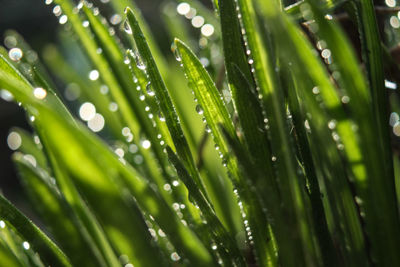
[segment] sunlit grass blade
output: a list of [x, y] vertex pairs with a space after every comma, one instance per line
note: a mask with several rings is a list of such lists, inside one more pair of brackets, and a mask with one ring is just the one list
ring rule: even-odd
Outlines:
[[[302, 264], [310, 264], [316, 260], [316, 256], [310, 236], [310, 227], [308, 214], [306, 212], [308, 203], [305, 198], [301, 182], [298, 178], [296, 169], [297, 165], [286, 120], [286, 113], [283, 92], [276, 71], [276, 62], [275, 47], [258, 33], [262, 28], [257, 18], [255, 8], [251, 0], [240, 0], [238, 2], [241, 18], [241, 25], [245, 33], [244, 37], [247, 42], [247, 49], [250, 51], [249, 60], [252, 59], [252, 73], [261, 97], [268, 121], [272, 143], [272, 153], [276, 162], [278, 181], [281, 191], [283, 206], [286, 211], [286, 229], [283, 231], [280, 224], [276, 229], [276, 235], [279, 251], [282, 251], [280, 259], [287, 265]], [[271, 12], [277, 12], [278, 8], [275, 2], [267, 1], [271, 7]], [[296, 252], [296, 256], [290, 257], [283, 256]], [[288, 236], [288, 231], [293, 233]], [[292, 262], [296, 258], [296, 262]]]
[[198, 186], [200, 187], [202, 192], [207, 196], [207, 194], [196, 167], [187, 141], [184, 135], [180, 124], [179, 119], [167, 89], [158, 69], [142, 31], [132, 11], [127, 7], [126, 12], [129, 25], [132, 31], [136, 46], [140, 56], [146, 67], [149, 78], [150, 84], [155, 93], [156, 98], [161, 111], [165, 119], [173, 141], [178, 154]]
[[208, 223], [212, 227], [215, 240], [217, 243], [218, 250], [222, 252], [222, 256], [223, 260], [227, 265], [234, 264], [238, 266], [244, 266], [244, 261], [240, 254], [235, 241], [226, 230], [216, 215], [211, 205], [202, 193], [196, 186], [193, 180], [179, 159], [171, 149], [172, 148], [167, 147], [168, 156], [171, 162], [175, 167], [179, 176], [184, 183], [188, 189], [190, 196], [199, 207]]
[[5, 266], [14, 267], [21, 267], [25, 266], [21, 263], [21, 261], [11, 250], [6, 243], [3, 242], [0, 236], [0, 264]]
[[72, 266], [69, 260], [56, 244], [51, 241], [41, 230], [19, 211], [9, 202], [2, 196], [0, 194], [0, 217], [5, 221], [15, 228], [18, 232], [32, 247], [35, 250], [41, 255], [43, 261], [44, 261], [48, 264], [56, 266]]
[[[99, 254], [92, 253], [98, 249], [93, 243], [89, 243], [84, 239], [69, 215], [72, 214], [72, 210], [68, 210], [67, 204], [63, 201], [60, 193], [46, 172], [42, 169], [34, 168], [31, 162], [27, 161], [22, 154], [16, 153], [13, 158], [24, 186], [28, 194], [34, 202], [34, 207], [50, 227], [51, 232], [56, 240], [59, 240], [62, 244], [62, 249], [71, 260], [71, 263], [76, 264], [84, 263], [87, 266], [94, 266], [98, 264], [105, 267], [104, 261]], [[88, 252], [91, 255], [89, 260], [87, 256]], [[87, 246], [89, 246], [89, 251], [87, 251]]]
[[[215, 145], [223, 161], [226, 165], [233, 184], [240, 191], [239, 195], [243, 198], [242, 200], [248, 208], [253, 207], [259, 207], [258, 199], [254, 200], [249, 189], [248, 182], [244, 180], [238, 167], [236, 159], [229, 154], [228, 146], [225, 140], [221, 128], [217, 125], [221, 124], [231, 136], [236, 136], [235, 129], [229, 114], [221, 97], [211, 78], [198, 59], [188, 47], [176, 38], [175, 42], [177, 47], [178, 56], [182, 63], [185, 72], [189, 81], [189, 85], [194, 93], [198, 102], [198, 109], [204, 116], [211, 131]], [[261, 248], [257, 252], [260, 259], [264, 259], [263, 255], [266, 253], [265, 248], [258, 244], [260, 240], [263, 244], [262, 238], [266, 225], [265, 226], [257, 227], [257, 222], [259, 223], [265, 220], [261, 211], [261, 212], [249, 214], [250, 220], [250, 225], [254, 227], [253, 230], [260, 239], [256, 241], [256, 248]]]

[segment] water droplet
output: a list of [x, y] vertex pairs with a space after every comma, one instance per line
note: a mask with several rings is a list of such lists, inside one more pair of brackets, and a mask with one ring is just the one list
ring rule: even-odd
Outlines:
[[22, 247], [26, 250], [29, 250], [30, 248], [30, 244], [26, 241], [24, 241], [22, 245], [24, 246]]
[[198, 28], [202, 27], [205, 21], [203, 17], [201, 16], [195, 16], [191, 21], [192, 26], [196, 28]]
[[52, 4], [53, 2], [53, 0], [45, 0], [45, 4], [48, 5]]
[[37, 163], [35, 157], [33, 155], [27, 154], [23, 156], [23, 159], [30, 163], [32, 166], [36, 167]]
[[125, 153], [123, 149], [121, 148], [117, 148], [117, 150], [116, 148], [114, 152], [118, 157], [123, 158]]
[[82, 22], [82, 26], [86, 28], [90, 25], [89, 21], [86, 20]]
[[23, 54], [22, 50], [21, 49], [16, 47], [17, 48], [13, 48], [9, 50], [9, 58], [14, 61], [18, 61], [22, 58]]
[[179, 261], [180, 260], [180, 256], [175, 252], [171, 253], [171, 259], [174, 261]]
[[97, 113], [96, 113], [94, 117], [88, 121], [88, 125], [89, 129], [90, 129], [94, 132], [99, 132], [104, 128], [105, 122], [104, 118], [101, 114]]
[[7, 90], [5, 89], [1, 89], [0, 92], [0, 97], [4, 100], [9, 102], [13, 100], [14, 98], [12, 94]]
[[205, 130], [207, 133], [211, 133], [211, 130], [208, 124], [206, 124], [205, 129]]
[[332, 130], [336, 128], [336, 121], [334, 120], [332, 120], [328, 122], [328, 128]]
[[131, 34], [132, 34], [132, 30], [128, 21], [129, 20], [125, 20], [124, 25], [124, 29], [126, 33]]
[[136, 144], [131, 144], [129, 147], [129, 152], [132, 153], [133, 153], [133, 154], [138, 152], [138, 148]]
[[58, 17], [59, 16], [62, 14], [62, 11], [60, 6], [58, 5], [56, 5], [53, 9], [53, 14]]
[[109, 89], [108, 86], [104, 85], [101, 85], [100, 88], [100, 93], [104, 95], [108, 93]]
[[112, 25], [116, 25], [120, 23], [122, 20], [121, 16], [119, 14], [115, 14], [110, 17], [110, 22]]
[[118, 104], [114, 102], [111, 102], [109, 105], [109, 110], [112, 112], [116, 112], [118, 109]]
[[151, 142], [149, 140], [146, 140], [142, 141], [142, 147], [145, 149], [149, 149], [151, 145]]
[[17, 45], [17, 40], [14, 36], [10, 35], [5, 37], [4, 42], [5, 46], [10, 49], [16, 47]]
[[217, 249], [217, 245], [213, 244], [215, 245], [212, 245], [211, 249], [212, 247], [212, 250], [216, 250]]
[[2, 220], [0, 220], [0, 228], [4, 229], [6, 225], [4, 221]]
[[182, 15], [186, 15], [190, 10], [190, 5], [188, 3], [184, 2], [181, 3], [177, 5], [177, 10], [178, 14]]
[[350, 102], [350, 97], [346, 95], [342, 97], [341, 100], [343, 104], [346, 104]]
[[398, 113], [394, 112], [393, 111], [390, 115], [389, 124], [392, 126], [396, 125], [394, 124], [397, 123], [400, 119], [400, 117]]
[[40, 100], [44, 99], [47, 95], [47, 91], [45, 89], [38, 87], [39, 88], [35, 88], [33, 91], [34, 96], [38, 99]]
[[312, 89], [313, 94], [319, 94], [320, 93], [319, 86], [318, 88], [317, 86]]
[[59, 23], [61, 24], [65, 24], [68, 20], [68, 19], [67, 15], [62, 15], [59, 19]]
[[196, 106], [196, 112], [201, 115], [204, 113], [204, 112], [201, 106], [199, 104], [197, 105]]
[[155, 94], [153, 90], [151, 82], [148, 82], [146, 86], [146, 91], [149, 96], [154, 96]]
[[170, 191], [171, 189], [171, 185], [167, 183], [165, 185], [164, 183], [163, 189], [166, 191]]
[[95, 106], [91, 103], [89, 102], [85, 102], [80, 106], [79, 113], [80, 118], [85, 121], [88, 121], [94, 118], [96, 114], [96, 110]]
[[277, 160], [276, 156], [272, 156], [271, 160], [274, 162]]
[[162, 112], [163, 111], [159, 111], [158, 116], [159, 120], [164, 122], [165, 120], [165, 118]]
[[16, 132], [12, 132], [8, 135], [7, 139], [7, 143], [8, 145], [11, 150], [16, 150], [21, 146], [22, 142], [21, 136]]
[[201, 27], [201, 32], [204, 36], [208, 37], [212, 35], [214, 32], [214, 27], [210, 24], [206, 24]]
[[90, 80], [94, 81], [98, 79], [99, 77], [99, 72], [97, 70], [93, 70], [91, 71], [90, 71], [88, 76]]

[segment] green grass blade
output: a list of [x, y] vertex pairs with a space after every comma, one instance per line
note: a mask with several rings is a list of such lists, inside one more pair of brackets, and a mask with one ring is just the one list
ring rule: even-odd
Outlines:
[[[62, 249], [71, 260], [71, 264], [78, 264], [82, 263], [86, 266], [93, 266], [98, 265], [105, 266], [104, 261], [99, 254], [93, 254], [93, 250], [98, 253], [96, 246], [92, 243], [87, 243], [78, 230], [70, 218], [71, 211], [69, 211], [58, 190], [51, 181], [51, 179], [43, 170], [35, 168], [31, 163], [27, 162], [21, 154], [14, 154], [13, 160], [19, 172], [22, 182], [30, 197], [34, 202], [34, 207], [42, 216], [50, 227], [51, 232], [56, 240], [62, 244]], [[88, 245], [90, 249], [88, 253], [87, 249]]]
[[2, 196], [0, 194], [0, 217], [5, 221], [11, 224], [18, 232], [32, 247], [36, 251], [41, 255], [42, 260], [51, 265], [58, 266], [72, 266], [69, 260], [55, 243], [54, 243], [35, 225], [26, 217], [20, 212], [9, 202]]
[[126, 11], [128, 22], [133, 34], [138, 51], [142, 60], [146, 66], [150, 84], [155, 92], [155, 96], [158, 102], [160, 109], [164, 116], [173, 141], [178, 154], [185, 164], [185, 166], [189, 171], [196, 183], [201, 189], [202, 192], [207, 196], [205, 188], [197, 170], [186, 139], [184, 136], [178, 117], [167, 89], [158, 69], [142, 31], [132, 11], [128, 8]]
[[222, 251], [227, 250], [227, 254], [224, 259], [225, 264], [235, 264], [238, 266], [244, 266], [245, 262], [241, 256], [234, 239], [230, 235], [226, 230], [216, 215], [211, 205], [204, 196], [201, 191], [199, 191], [189, 174], [175, 153], [170, 149], [172, 148], [167, 147], [168, 156], [171, 162], [175, 167], [179, 176], [188, 189], [189, 193], [191, 197], [199, 207], [203, 214], [206, 220], [213, 230], [215, 241], [222, 247], [218, 249]]

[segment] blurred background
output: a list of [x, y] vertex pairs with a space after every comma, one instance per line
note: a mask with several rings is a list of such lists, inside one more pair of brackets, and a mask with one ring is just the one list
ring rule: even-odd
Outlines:
[[[20, 33], [36, 52], [40, 56], [46, 44], [59, 42], [58, 31], [62, 26], [58, 22], [52, 11], [54, 5], [46, 5], [44, 0], [0, 0], [0, 44], [4, 46], [4, 35], [7, 30], [12, 29]], [[19, 182], [13, 165], [11, 161], [11, 156], [13, 152], [7, 145], [7, 137], [11, 128], [16, 126], [31, 131], [29, 126], [23, 109], [13, 102], [8, 102], [0, 98], [0, 191], [12, 202], [29, 214], [29, 208], [24, 204], [26, 199]], [[170, 43], [165, 41], [168, 37], [163, 27], [163, 23], [160, 17], [160, 10], [165, 2], [161, 0], [135, 0], [136, 4], [138, 5], [162, 49], [166, 53], [170, 53]], [[99, 6], [103, 5], [104, 0], [92, 0], [94, 4]], [[204, 5], [211, 7], [211, 1], [203, 0]]]

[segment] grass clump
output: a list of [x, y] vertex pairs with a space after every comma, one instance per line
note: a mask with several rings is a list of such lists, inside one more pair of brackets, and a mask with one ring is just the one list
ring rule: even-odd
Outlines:
[[[327, 266], [400, 266], [400, 228], [394, 167], [389, 128], [389, 100], [384, 81], [384, 48], [379, 36], [373, 5], [369, 0], [342, 3], [305, 0], [284, 8], [278, 0], [213, 0], [214, 10], [209, 10], [198, 1], [168, 2], [163, 6], [162, 17], [172, 41], [172, 54], [162, 54], [137, 8], [131, 1], [115, 0], [98, 7], [88, 1], [54, 0], [53, 11], [65, 28], [60, 33], [60, 47], [48, 45], [41, 55], [45, 65], [16, 32], [8, 32], [6, 47], [0, 49], [0, 84], [3, 96], [20, 103], [28, 115], [33, 134], [14, 128], [8, 138], [8, 145], [15, 151], [13, 159], [23, 184], [43, 227], [39, 228], [0, 195], [0, 264], [6, 266]], [[348, 37], [333, 15], [339, 8], [354, 18], [360, 35], [362, 62], [360, 62]], [[195, 31], [183, 22], [184, 16], [190, 19]], [[66, 84], [65, 91], [55, 85]]]

